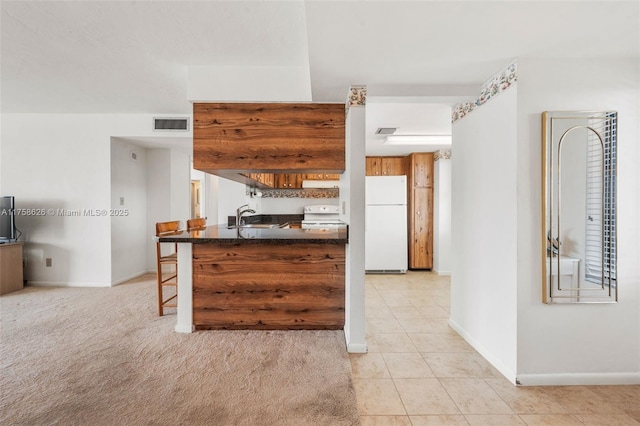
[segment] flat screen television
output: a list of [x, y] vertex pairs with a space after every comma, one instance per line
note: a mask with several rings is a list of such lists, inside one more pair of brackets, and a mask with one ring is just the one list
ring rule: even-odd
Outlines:
[[17, 234], [15, 220], [15, 201], [13, 196], [0, 196], [0, 243], [9, 242], [17, 241]]

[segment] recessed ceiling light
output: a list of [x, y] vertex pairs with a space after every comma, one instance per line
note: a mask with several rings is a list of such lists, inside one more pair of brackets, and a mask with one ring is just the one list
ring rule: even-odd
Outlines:
[[385, 137], [384, 144], [391, 145], [450, 145], [452, 140], [451, 135], [390, 135]]

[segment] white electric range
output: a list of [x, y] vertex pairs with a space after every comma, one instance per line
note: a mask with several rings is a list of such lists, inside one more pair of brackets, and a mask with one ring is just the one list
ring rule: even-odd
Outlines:
[[338, 205], [312, 205], [304, 207], [304, 218], [301, 223], [301, 229], [333, 229], [347, 226], [340, 218], [340, 211]]

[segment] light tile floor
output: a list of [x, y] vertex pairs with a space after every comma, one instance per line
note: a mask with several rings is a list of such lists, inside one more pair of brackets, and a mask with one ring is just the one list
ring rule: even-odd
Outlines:
[[507, 380], [455, 332], [448, 326], [450, 279], [430, 272], [409, 271], [406, 275], [366, 275], [367, 354], [351, 354], [350, 359], [362, 425], [559, 425], [640, 425], [640, 386], [515, 387]]

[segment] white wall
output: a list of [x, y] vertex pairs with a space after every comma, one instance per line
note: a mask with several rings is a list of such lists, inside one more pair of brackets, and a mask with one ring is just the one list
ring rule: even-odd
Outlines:
[[340, 178], [340, 195], [341, 217], [349, 226], [349, 242], [346, 246], [346, 307], [345, 336], [349, 352], [366, 352], [367, 348], [365, 336], [365, 272], [364, 261], [365, 239], [364, 233], [365, 199], [365, 107], [351, 107], [348, 112], [346, 123], [346, 169]]
[[164, 148], [153, 149], [147, 149], [147, 203], [148, 207], [146, 228], [147, 242], [146, 254], [147, 262], [147, 270], [153, 272], [157, 271], [155, 240], [151, 237], [155, 235], [155, 223], [178, 220], [181, 224], [184, 229], [190, 214], [190, 164], [189, 153], [183, 150]]
[[[523, 384], [604, 383], [640, 383], [640, 248], [639, 169], [640, 157], [638, 143], [640, 132], [638, 128], [640, 75], [638, 60], [595, 59], [591, 60], [547, 59], [521, 59], [518, 63], [518, 299], [518, 377]], [[619, 304], [589, 305], [545, 305], [541, 303], [541, 213], [540, 209], [541, 113], [547, 111], [576, 110], [615, 110], [619, 111], [618, 146], [618, 280], [620, 299]]]
[[516, 192], [517, 160], [516, 156], [517, 120], [516, 112], [518, 88], [512, 87], [453, 125], [452, 164], [452, 247], [456, 250], [452, 262], [451, 297], [451, 313], [450, 324], [484, 356], [510, 380], [515, 381], [516, 365], [516, 307], [517, 269], [516, 242], [517, 196]]
[[171, 149], [171, 155], [170, 170], [171, 174], [170, 179], [171, 214], [172, 220], [181, 220], [184, 228], [186, 228], [186, 222], [190, 217], [190, 183], [191, 163], [190, 154], [187, 150]]
[[[171, 137], [176, 134], [156, 134], [151, 130], [152, 116], [139, 114], [1, 114], [1, 136], [2, 155], [0, 159], [3, 194], [15, 195], [19, 208], [70, 209], [109, 209], [111, 205], [111, 137], [135, 136]], [[80, 286], [111, 286], [111, 217], [47, 215], [43, 217], [18, 217], [18, 225], [24, 233], [25, 246], [24, 250], [27, 261], [26, 278], [31, 284]], [[45, 267], [45, 258], [52, 258], [52, 267]]]
[[[226, 224], [229, 216], [235, 217], [237, 208], [243, 205], [248, 204], [250, 208], [256, 211], [256, 214], [260, 213], [259, 208], [259, 198], [251, 198], [247, 193], [245, 184], [240, 183], [223, 178], [218, 178], [218, 223]], [[208, 223], [213, 223], [209, 221]]]
[[[149, 240], [146, 227], [147, 219], [147, 173], [146, 150], [136, 145], [114, 138], [111, 142], [111, 209], [122, 214], [111, 217], [111, 282], [115, 284], [128, 280], [142, 274], [147, 271], [146, 252]], [[136, 160], [132, 159], [131, 152], [136, 153]]]
[[147, 271], [157, 271], [155, 240], [151, 237], [155, 235], [155, 223], [174, 220], [171, 215], [171, 203], [170, 192], [166, 189], [171, 187], [171, 176], [170, 172], [171, 156], [171, 149], [164, 148], [160, 149], [147, 149], [147, 160], [147, 221], [145, 225], [147, 235], [148, 235], [146, 252], [147, 256]]
[[433, 255], [434, 265], [433, 270], [439, 275], [451, 275], [451, 163], [452, 159], [445, 159], [441, 158], [434, 162], [434, 250]]
[[[204, 197], [205, 203], [205, 212], [207, 219], [207, 223], [211, 225], [221, 223], [218, 215], [219, 205], [218, 195], [219, 191], [219, 177], [211, 174], [205, 174], [205, 193]], [[222, 222], [226, 224], [226, 221]]]
[[[109, 127], [116, 118], [99, 118], [88, 115], [10, 115], [2, 114], [2, 158], [3, 192], [16, 196], [16, 206], [22, 208], [67, 209], [104, 209], [111, 207], [110, 192], [110, 136]], [[27, 260], [26, 278], [29, 283], [110, 286], [111, 264], [110, 217], [67, 217], [54, 214], [41, 217], [17, 217], [17, 225], [24, 233], [24, 253]], [[52, 258], [52, 267], [45, 267], [45, 258]]]

